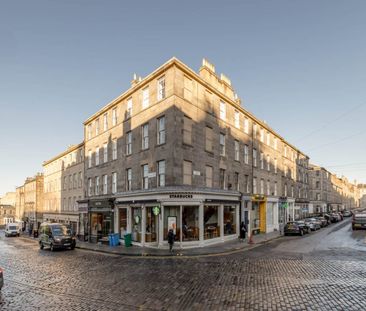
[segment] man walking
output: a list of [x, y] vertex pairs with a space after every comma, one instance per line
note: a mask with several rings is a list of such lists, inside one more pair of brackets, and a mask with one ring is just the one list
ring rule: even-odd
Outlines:
[[175, 237], [173, 229], [169, 229], [168, 235], [168, 239], [169, 247], [170, 252], [174, 251], [173, 250], [174, 239]]

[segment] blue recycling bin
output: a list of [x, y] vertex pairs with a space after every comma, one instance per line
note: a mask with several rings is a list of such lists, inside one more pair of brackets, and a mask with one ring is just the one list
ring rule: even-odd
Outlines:
[[109, 246], [118, 246], [119, 244], [119, 234], [117, 233], [112, 233], [110, 234], [109, 235]]
[[108, 237], [109, 242], [109, 246], [114, 246], [113, 243], [113, 234], [109, 234]]
[[119, 244], [119, 233], [114, 233], [113, 236], [114, 246], [118, 246]]

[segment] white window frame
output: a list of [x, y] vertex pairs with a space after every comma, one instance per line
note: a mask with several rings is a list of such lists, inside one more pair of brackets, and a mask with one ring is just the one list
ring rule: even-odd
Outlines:
[[246, 116], [244, 119], [244, 132], [247, 134], [249, 134], [249, 120]]
[[235, 161], [239, 161], [240, 159], [240, 147], [239, 142], [240, 141], [236, 140], [234, 142], [234, 149]]
[[92, 166], [92, 152], [90, 149], [88, 152], [88, 168], [91, 168]]
[[248, 145], [244, 145], [244, 162], [245, 164], [249, 164], [249, 147]]
[[95, 121], [95, 134], [96, 136], [99, 135], [100, 131], [100, 127], [99, 124], [100, 126], [99, 119], [98, 117]]
[[131, 191], [132, 189], [132, 170], [133, 169], [129, 168], [127, 169], [126, 170], [126, 191]]
[[262, 151], [260, 154], [260, 167], [263, 171], [264, 167], [264, 154]]
[[253, 177], [253, 194], [258, 194], [257, 189], [257, 177]]
[[157, 183], [158, 187], [165, 187], [165, 183], [166, 169], [166, 164], [165, 160], [162, 160], [157, 162], [158, 171], [157, 178]]
[[148, 86], [146, 87], [142, 90], [142, 109], [145, 109], [149, 107], [149, 88]]
[[108, 192], [108, 175], [103, 175], [103, 193], [105, 196]]
[[143, 150], [145, 150], [149, 148], [149, 124], [147, 123], [141, 126], [141, 139], [142, 137], [141, 148]]
[[117, 107], [115, 108], [113, 108], [112, 113], [112, 126], [115, 126], [117, 124], [118, 120], [117, 111]]
[[157, 141], [158, 145], [164, 144], [166, 141], [166, 124], [165, 126], [166, 121], [165, 116], [163, 116], [157, 119]]
[[149, 172], [148, 164], [144, 164], [143, 166], [142, 164], [142, 189], [145, 190], [149, 189], [149, 180], [148, 176]]
[[99, 192], [100, 188], [99, 190], [100, 181], [100, 177], [98, 176], [96, 177], [95, 178], [95, 195], [99, 195]]
[[225, 121], [226, 119], [226, 103], [222, 101], [220, 101], [220, 119], [221, 119]]
[[106, 131], [108, 130], [108, 112], [106, 112], [105, 114], [104, 112], [103, 119], [103, 130]]
[[239, 111], [235, 111], [234, 114], [234, 126], [239, 129], [240, 129], [240, 115]]
[[132, 131], [130, 131], [126, 133], [126, 155], [131, 155], [132, 153]]
[[104, 143], [103, 148], [103, 162], [106, 163], [108, 162], [108, 143]]
[[260, 194], [264, 195], [264, 179], [261, 179], [260, 182]]
[[117, 192], [117, 174], [118, 173], [114, 172], [112, 174], [112, 194], [118, 193]]
[[165, 92], [165, 76], [164, 76], [160, 78], [159, 77], [157, 84], [157, 99], [158, 101], [164, 99], [166, 95]]
[[267, 171], [270, 172], [270, 155], [267, 155]]

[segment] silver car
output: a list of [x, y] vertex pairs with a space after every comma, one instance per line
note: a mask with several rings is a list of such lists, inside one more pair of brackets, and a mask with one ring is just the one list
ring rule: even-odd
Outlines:
[[307, 218], [306, 217], [305, 222], [310, 228], [310, 229], [314, 231], [320, 229], [321, 227], [321, 222], [314, 218]]

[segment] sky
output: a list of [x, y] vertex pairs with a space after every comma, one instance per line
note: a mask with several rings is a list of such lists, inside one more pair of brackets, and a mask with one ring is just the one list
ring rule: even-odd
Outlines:
[[244, 108], [266, 122], [281, 135], [309, 156], [311, 161], [351, 180], [366, 183], [366, 61], [366, 1], [312, 0], [242, 1], [163, 1], [31, 0], [0, 1], [0, 195], [22, 185], [26, 177], [42, 171], [42, 163], [62, 152], [71, 144], [79, 144], [83, 139], [83, 121], [129, 88], [134, 73], [145, 76], [174, 56], [197, 72], [204, 57], [216, 66], [216, 73], [223, 73], [230, 78]]

